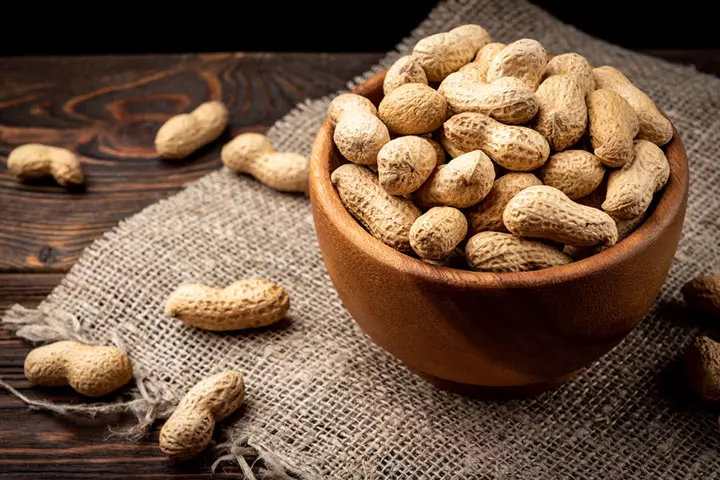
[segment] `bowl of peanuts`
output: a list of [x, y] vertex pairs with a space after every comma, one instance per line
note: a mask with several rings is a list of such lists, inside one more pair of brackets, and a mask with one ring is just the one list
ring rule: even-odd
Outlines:
[[535, 394], [563, 383], [618, 344], [650, 309], [667, 275], [680, 239], [688, 193], [688, 168], [683, 143], [670, 122], [650, 98], [613, 66], [594, 67], [578, 53], [548, 54], [537, 40], [521, 39], [506, 45], [492, 42], [488, 33], [477, 25], [467, 25], [420, 40], [411, 53], [349, 93], [335, 97], [316, 139], [310, 163], [310, 193], [318, 241], [330, 276], [346, 308], [365, 333], [412, 370], [442, 388], [485, 397], [515, 397]]

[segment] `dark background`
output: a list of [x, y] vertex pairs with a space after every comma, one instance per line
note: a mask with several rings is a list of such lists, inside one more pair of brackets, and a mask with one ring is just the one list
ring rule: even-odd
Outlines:
[[[166, 2], [162, 4], [92, 3], [90, 7], [82, 7], [76, 2], [58, 4], [49, 7], [32, 2], [3, 4], [4, 25], [0, 32], [0, 55], [30, 55], [247, 51], [315, 51], [332, 52], [385, 51], [390, 49], [424, 18], [436, 2], [432, 0], [417, 0], [410, 2], [387, 0], [365, 0], [361, 2], [293, 2], [273, 0], [262, 0], [251, 2]], [[598, 2], [536, 0], [538, 4], [560, 18], [591, 34], [633, 49], [720, 48], [720, 38], [713, 13], [715, 2], [690, 0], [664, 5], [660, 2], [605, 0]]]

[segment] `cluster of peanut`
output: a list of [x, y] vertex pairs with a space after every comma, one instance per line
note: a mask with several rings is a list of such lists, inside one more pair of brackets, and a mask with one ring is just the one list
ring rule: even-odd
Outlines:
[[411, 55], [400, 58], [388, 71], [384, 81], [384, 97], [377, 108], [366, 98], [352, 94], [339, 95], [329, 106], [328, 116], [334, 127], [334, 143], [348, 163], [334, 170], [331, 178], [346, 209], [375, 237], [393, 248], [429, 261], [452, 265], [462, 255], [471, 269], [478, 271], [511, 272], [541, 269], [564, 264], [595, 253], [626, 237], [643, 222], [654, 195], [669, 179], [669, 163], [660, 147], [671, 140], [674, 128], [649, 97], [612, 66], [593, 68], [583, 56], [572, 52], [550, 58], [540, 43], [527, 38], [508, 44], [492, 43], [487, 32], [477, 25], [464, 25], [448, 32], [432, 35], [418, 42]]

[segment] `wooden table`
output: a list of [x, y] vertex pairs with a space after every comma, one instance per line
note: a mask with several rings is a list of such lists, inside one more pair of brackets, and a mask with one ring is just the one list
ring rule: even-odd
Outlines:
[[[50, 182], [19, 184], [0, 167], [0, 315], [15, 302], [33, 308], [57, 285], [85, 247], [124, 218], [179, 190], [182, 185], [220, 167], [219, 141], [186, 161], [164, 162], [155, 156], [152, 142], [158, 126], [170, 116], [208, 99], [221, 99], [230, 107], [232, 128], [226, 138], [244, 131], [263, 131], [300, 101], [332, 92], [379, 59], [381, 53], [358, 54], [227, 54], [112, 57], [0, 59], [0, 158], [4, 161], [12, 148], [22, 143], [38, 142], [69, 147], [80, 154], [88, 181], [85, 192], [68, 192]], [[104, 423], [72, 421], [29, 411], [22, 402], [0, 389], [0, 478], [169, 478], [213, 478], [208, 471], [209, 457], [179, 466], [167, 460], [157, 448], [158, 430], [137, 445], [105, 437], [108, 433]], [[23, 375], [23, 360], [31, 346], [0, 327], [0, 376], [27, 395], [62, 402], [85, 401], [69, 388], [30, 388]], [[717, 51], [653, 51], [658, 55], [686, 63], [694, 63], [708, 71], [720, 73]], [[228, 465], [219, 475], [238, 478], [239, 470]]]

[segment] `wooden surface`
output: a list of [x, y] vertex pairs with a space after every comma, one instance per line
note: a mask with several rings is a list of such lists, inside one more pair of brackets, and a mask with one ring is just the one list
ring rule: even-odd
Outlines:
[[[162, 162], [152, 155], [153, 134], [165, 118], [203, 100], [221, 97], [231, 107], [233, 134], [243, 131], [263, 131], [299, 101], [331, 92], [382, 56], [374, 54], [332, 54], [166, 55], [123, 57], [0, 59], [0, 315], [15, 302], [33, 308], [57, 285], [85, 247], [124, 218], [180, 189], [181, 185], [219, 167], [219, 142], [185, 162]], [[0, 479], [69, 478], [210, 478], [205, 458], [177, 467], [157, 450], [157, 431], [137, 445], [106, 437], [106, 426], [68, 421], [43, 413], [32, 413], [19, 401], [0, 389]], [[89, 184], [85, 193], [68, 193], [49, 182], [32, 185], [17, 184], [5, 171], [4, 160], [13, 146], [33, 140], [74, 147], [81, 153]], [[29, 388], [22, 372], [23, 359], [32, 346], [0, 328], [0, 376], [28, 395], [59, 401], [84, 402], [68, 388]], [[720, 73], [716, 51], [663, 51], [656, 54], [683, 63], [696, 63], [706, 71]], [[238, 479], [238, 469], [227, 466], [226, 475]]]

